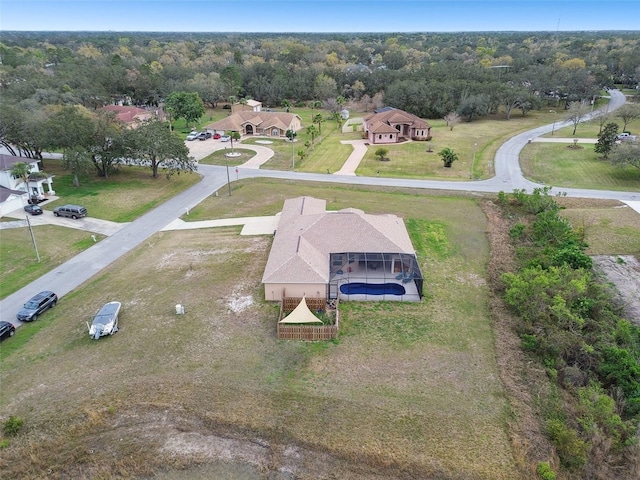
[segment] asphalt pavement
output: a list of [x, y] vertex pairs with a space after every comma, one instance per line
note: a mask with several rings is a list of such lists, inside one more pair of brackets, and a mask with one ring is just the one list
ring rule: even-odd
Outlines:
[[[40, 291], [50, 289], [55, 285], [55, 290], [60, 298], [78, 287], [116, 260], [145, 241], [155, 233], [163, 229], [205, 199], [227, 185], [226, 167], [199, 164], [198, 171], [202, 176], [202, 180], [187, 190], [169, 200], [132, 222], [121, 227], [114, 233], [43, 276], [0, 301], [0, 319], [19, 325], [14, 315], [26, 300]], [[352, 174], [333, 175], [283, 171], [261, 170], [254, 165], [238, 168], [237, 179], [261, 177], [278, 178], [291, 180], [396, 187], [489, 193], [519, 189], [530, 191], [534, 188], [543, 186], [525, 179], [519, 164], [519, 154], [527, 143], [540, 136], [571, 123], [562, 122], [537, 128], [513, 137], [499, 148], [494, 159], [495, 176], [488, 180], [461, 182], [420, 180], [356, 176]], [[587, 198], [616, 199], [638, 207], [640, 212], [640, 193], [581, 189], [553, 188], [555, 193], [566, 192], [567, 196]], [[611, 112], [626, 102], [623, 94], [618, 91], [610, 91], [611, 99], [607, 111]], [[226, 147], [219, 144], [209, 144], [209, 140], [200, 143], [198, 155], [202, 158], [217, 149]], [[259, 159], [264, 159], [267, 154], [259, 147]], [[596, 111], [583, 119], [585, 121], [601, 112]], [[254, 145], [242, 145], [242, 148], [254, 148]]]

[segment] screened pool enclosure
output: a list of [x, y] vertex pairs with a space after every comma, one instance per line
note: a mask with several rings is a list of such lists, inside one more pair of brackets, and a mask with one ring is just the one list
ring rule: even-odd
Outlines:
[[420, 301], [423, 295], [423, 277], [415, 255], [404, 253], [381, 253], [345, 252], [330, 254], [330, 264], [329, 299], [335, 299], [339, 296], [344, 300], [373, 300]]

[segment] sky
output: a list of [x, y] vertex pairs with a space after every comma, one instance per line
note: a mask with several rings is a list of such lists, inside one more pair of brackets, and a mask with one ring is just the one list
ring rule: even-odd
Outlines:
[[41, 0], [0, 0], [0, 30], [40, 31], [203, 32], [328, 32], [435, 32], [544, 31], [640, 30], [640, 17], [638, 13], [638, 0], [581, 1], [547, 0], [503, 0], [493, 1], [471, 0], [291, 0]]

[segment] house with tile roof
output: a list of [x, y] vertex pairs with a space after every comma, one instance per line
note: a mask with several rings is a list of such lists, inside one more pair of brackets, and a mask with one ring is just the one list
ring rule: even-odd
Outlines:
[[337, 211], [326, 211], [326, 200], [306, 196], [286, 200], [284, 204], [262, 280], [265, 290], [265, 300], [279, 301], [284, 297], [297, 297], [351, 300], [382, 300], [421, 301], [423, 280], [414, 249], [403, 221], [400, 217], [391, 214], [379, 215], [367, 214], [361, 210], [350, 208]]
[[252, 135], [272, 137], [285, 138], [288, 130], [297, 131], [301, 129], [301, 119], [299, 115], [285, 112], [270, 112], [246, 110], [233, 113], [225, 118], [208, 125], [206, 129], [218, 132], [237, 131], [242, 135], [254, 136]]
[[102, 108], [102, 110], [113, 113], [117, 119], [126, 125], [130, 128], [135, 128], [142, 123], [153, 118], [159, 118], [164, 119], [164, 113], [159, 109], [146, 109], [132, 106], [118, 105], [109, 105]]
[[363, 124], [365, 133], [369, 140], [373, 144], [389, 144], [398, 143], [406, 140], [421, 141], [426, 141], [431, 139], [430, 125], [424, 120], [410, 113], [391, 107], [385, 107], [376, 110], [371, 114], [365, 117]]

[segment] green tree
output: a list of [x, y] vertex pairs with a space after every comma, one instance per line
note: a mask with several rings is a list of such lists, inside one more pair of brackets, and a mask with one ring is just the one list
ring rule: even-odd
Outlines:
[[489, 95], [483, 94], [479, 94], [477, 95], [470, 95], [462, 100], [458, 108], [458, 113], [461, 115], [466, 117], [470, 123], [475, 117], [487, 115], [489, 109], [490, 99]]
[[287, 139], [291, 142], [293, 142], [295, 139], [298, 133], [291, 129], [290, 129], [286, 131], [285, 135]]
[[68, 106], [64, 106], [49, 117], [45, 123], [46, 135], [45, 143], [47, 148], [58, 148], [64, 151], [74, 147], [83, 147], [87, 148], [92, 145], [94, 130], [94, 123], [90, 113], [84, 107]]
[[620, 144], [615, 146], [609, 154], [609, 159], [614, 166], [621, 167], [632, 166], [640, 169], [640, 144], [636, 142], [623, 142]]
[[640, 105], [628, 103], [623, 105], [615, 111], [615, 116], [623, 121], [622, 131], [626, 131], [628, 123], [636, 119], [640, 118]]
[[451, 167], [453, 162], [457, 160], [458, 160], [458, 156], [451, 148], [447, 147], [443, 149], [437, 154], [440, 156], [444, 163], [444, 167], [449, 168]]
[[381, 161], [385, 161], [390, 160], [386, 157], [390, 149], [381, 147], [377, 149], [376, 149], [374, 155]]
[[181, 92], [172, 92], [167, 98], [165, 104], [165, 108], [170, 112], [173, 119], [184, 118], [187, 126], [198, 121], [205, 112], [204, 103], [197, 93]]
[[602, 155], [606, 159], [613, 148], [614, 148], [617, 137], [618, 131], [618, 124], [611, 122], [606, 124], [602, 130], [598, 135], [598, 139], [594, 149], [595, 152]]
[[197, 170], [197, 165], [194, 159], [188, 156], [189, 151], [184, 142], [169, 131], [165, 123], [158, 120], [152, 120], [142, 124], [137, 128], [127, 132], [126, 144], [129, 161], [134, 164], [151, 167], [153, 178], [158, 178], [158, 171], [161, 167], [169, 178], [174, 173], [185, 171], [189, 172]]
[[65, 169], [70, 171], [73, 176], [73, 185], [78, 188], [80, 184], [79, 178], [84, 174], [87, 174], [93, 170], [93, 165], [90, 154], [84, 147], [73, 147], [66, 150], [63, 156], [63, 166]]
[[321, 125], [323, 121], [324, 123], [324, 118], [322, 114], [320, 113], [313, 115], [312, 121], [313, 123], [318, 125], [318, 134], [321, 135]]

